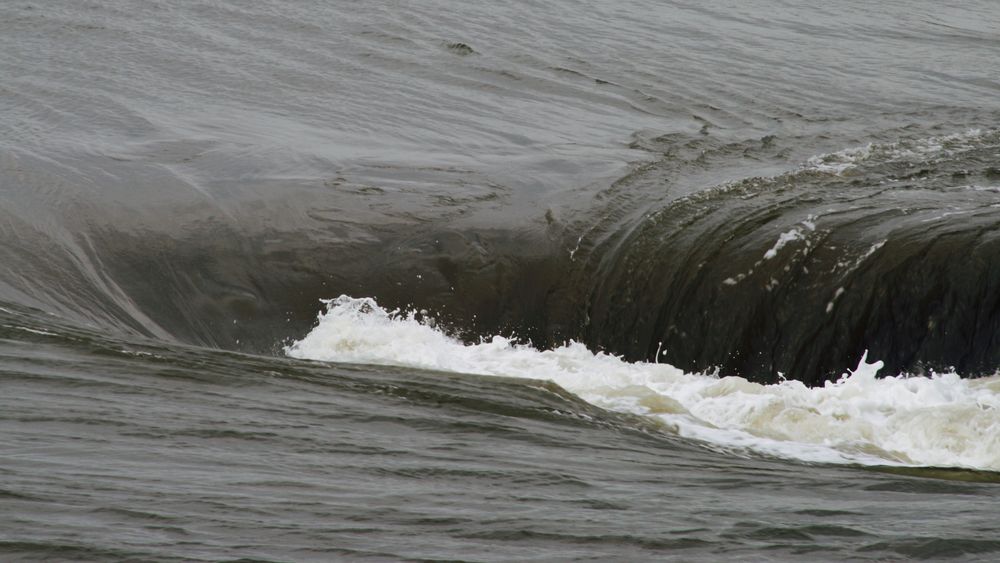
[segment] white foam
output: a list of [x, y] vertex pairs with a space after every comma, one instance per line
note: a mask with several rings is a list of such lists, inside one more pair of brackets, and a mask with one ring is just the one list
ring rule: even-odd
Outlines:
[[401, 366], [464, 373], [551, 380], [599, 407], [656, 418], [678, 434], [736, 452], [748, 450], [811, 462], [961, 467], [1000, 471], [1000, 377], [965, 381], [953, 373], [922, 377], [874, 377], [883, 364], [862, 359], [857, 368], [839, 381], [812, 389], [792, 380], [773, 385], [761, 385], [739, 378], [686, 373], [668, 364], [629, 363], [608, 354], [592, 352], [580, 343], [574, 343], [542, 352], [498, 336], [476, 345], [465, 345], [408, 314], [385, 311], [374, 300], [343, 297], [328, 301], [316, 327], [303, 339], [285, 348], [288, 356], [314, 360]]
[[772, 248], [767, 251], [764, 255], [764, 259], [770, 260], [770, 259], [774, 258], [781, 249], [790, 242], [805, 239], [800, 228], [794, 228], [786, 232], [781, 233], [778, 239]]
[[17, 325], [13, 325], [5, 324], [0, 326], [4, 327], [31, 333], [46, 336], [59, 336], [55, 333], [39, 329], [35, 329]]
[[920, 139], [881, 144], [869, 143], [863, 146], [850, 148], [826, 154], [809, 157], [804, 168], [839, 175], [873, 158], [886, 162], [892, 162], [916, 159], [923, 160], [931, 156], [950, 156], [973, 149], [978, 141], [989, 135], [997, 134], [996, 130], [984, 131], [980, 129], [971, 129], [964, 132], [941, 136], [934, 136]]

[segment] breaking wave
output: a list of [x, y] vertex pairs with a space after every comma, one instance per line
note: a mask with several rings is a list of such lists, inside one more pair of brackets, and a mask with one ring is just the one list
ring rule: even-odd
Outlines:
[[862, 358], [856, 369], [821, 387], [810, 388], [792, 379], [769, 385], [754, 383], [739, 377], [689, 373], [664, 363], [627, 362], [616, 356], [591, 350], [576, 341], [550, 350], [539, 350], [498, 335], [476, 344], [464, 344], [434, 326], [425, 314], [387, 311], [370, 298], [341, 297], [327, 301], [316, 327], [306, 336], [286, 347], [290, 357], [323, 361], [397, 366], [462, 373], [551, 380], [594, 405], [611, 410], [653, 417], [678, 435], [731, 451], [754, 452], [813, 463], [950, 467], [1000, 471], [1000, 376], [968, 380], [953, 372], [923, 377], [894, 376], [875, 378], [883, 363]]

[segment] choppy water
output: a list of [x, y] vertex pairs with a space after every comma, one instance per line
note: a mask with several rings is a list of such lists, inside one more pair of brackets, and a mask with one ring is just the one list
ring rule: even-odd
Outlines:
[[949, 6], [917, 0], [821, 6], [805, 1], [514, 3], [170, 2], [5, 2], [0, 7], [0, 554], [4, 560], [608, 560], [996, 559], [1000, 338], [1000, 88], [994, 67], [1000, 51], [1000, 7], [988, 1]]

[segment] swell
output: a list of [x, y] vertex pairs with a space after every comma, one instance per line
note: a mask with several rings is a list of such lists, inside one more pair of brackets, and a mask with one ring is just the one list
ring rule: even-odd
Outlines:
[[[633, 360], [661, 359], [688, 371], [716, 370], [768, 383], [785, 376], [811, 384], [838, 378], [865, 352], [885, 362], [888, 374], [952, 367], [964, 375], [992, 373], [1000, 363], [1000, 254], [996, 131], [911, 138], [818, 156], [790, 172], [699, 187], [699, 168], [719, 177], [748, 158], [779, 157], [794, 140], [767, 138], [736, 143], [659, 137], [660, 161], [640, 166], [586, 204], [525, 208], [473, 177], [456, 181], [450, 196], [429, 201], [423, 192], [402, 193], [342, 179], [261, 180], [240, 185], [240, 198], [209, 197], [187, 176], [161, 173], [140, 159], [115, 162], [116, 177], [140, 178], [148, 185], [141, 198], [52, 198], [60, 205], [30, 210], [23, 196], [4, 208], [3, 226], [13, 244], [4, 245], [3, 298], [122, 332], [261, 353], [278, 353], [285, 339], [302, 337], [312, 325], [320, 299], [341, 294], [374, 296], [383, 306], [425, 309], [468, 341], [495, 334], [513, 334], [543, 348], [573, 339]], [[67, 167], [26, 153], [9, 153], [4, 169], [12, 193], [36, 193], [59, 184]], [[385, 174], [454, 178], [453, 170], [398, 170]], [[104, 178], [102, 194], [127, 194], [127, 187]], [[95, 175], [82, 160], [71, 165], [78, 179]], [[150, 201], [149, 193], [171, 194]]]
[[[383, 306], [425, 309], [466, 339], [512, 333], [546, 349], [572, 338], [634, 360], [660, 358], [689, 370], [718, 369], [767, 382], [783, 374], [812, 383], [839, 376], [867, 349], [895, 372], [951, 366], [971, 376], [997, 367], [993, 189], [996, 185], [995, 134], [986, 134], [966, 150], [920, 151], [922, 140], [998, 123], [992, 69], [996, 39], [988, 23], [992, 5], [974, 2], [945, 14], [921, 3], [868, 13], [808, 7], [782, 18], [751, 7], [700, 8], [672, 2], [627, 7], [597, 4], [570, 17], [558, 7], [473, 3], [458, 13], [447, 3], [367, 7], [326, 2], [199, 5], [181, 1], [127, 7], [62, 1], [41, 10], [30, 6], [0, 6], [0, 66], [10, 78], [0, 88], [8, 133], [0, 141], [0, 300], [37, 307], [104, 330], [270, 354], [310, 329], [320, 300], [341, 294], [376, 297]], [[829, 155], [799, 171], [799, 165], [820, 152]]]

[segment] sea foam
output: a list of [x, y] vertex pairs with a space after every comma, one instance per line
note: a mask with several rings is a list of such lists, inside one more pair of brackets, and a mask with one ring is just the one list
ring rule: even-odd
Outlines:
[[816, 463], [953, 467], [1000, 471], [1000, 377], [965, 380], [953, 372], [925, 377], [894, 376], [875, 378], [883, 363], [862, 358], [855, 370], [822, 387], [811, 388], [791, 379], [772, 385], [757, 384], [738, 377], [687, 373], [666, 363], [631, 363], [573, 342], [551, 350], [538, 350], [498, 335], [477, 344], [465, 344], [411, 314], [382, 309], [373, 299], [343, 296], [327, 301], [316, 326], [307, 336], [285, 348], [290, 357], [323, 361], [401, 366], [451, 372], [550, 380], [598, 407], [656, 418], [669, 430], [712, 447], [736, 453], [756, 453]]
[[903, 140], [891, 143], [869, 143], [863, 146], [853, 147], [830, 153], [813, 156], [806, 161], [804, 169], [840, 175], [869, 160], [875, 160], [882, 163], [913, 160], [917, 162], [925, 162], [929, 159], [942, 156], [950, 157], [956, 154], [972, 150], [984, 142], [991, 140], [995, 143], [998, 130], [984, 130], [976, 128], [959, 133], [941, 136], [935, 136], [912, 140]]

